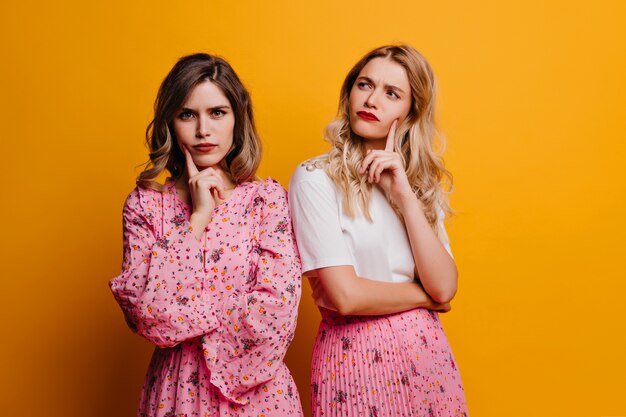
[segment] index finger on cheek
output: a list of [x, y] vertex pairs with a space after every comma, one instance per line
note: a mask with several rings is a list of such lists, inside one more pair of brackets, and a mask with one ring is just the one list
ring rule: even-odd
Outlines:
[[388, 133], [385, 147], [385, 151], [389, 152], [393, 152], [395, 147], [395, 136], [397, 124], [398, 120], [397, 119], [392, 122], [392, 124]]
[[188, 149], [183, 145], [179, 143], [183, 152], [185, 156], [185, 161], [188, 173], [190, 177], [197, 174], [199, 172]]

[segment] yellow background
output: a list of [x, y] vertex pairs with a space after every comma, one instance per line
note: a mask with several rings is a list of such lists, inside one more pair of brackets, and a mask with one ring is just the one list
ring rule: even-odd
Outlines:
[[[152, 347], [128, 330], [106, 284], [118, 272], [121, 260], [121, 207], [147, 154], [142, 141], [158, 85], [179, 56], [201, 50], [226, 56], [251, 91], [266, 152], [260, 173], [285, 183], [298, 162], [326, 150], [321, 131], [335, 113], [340, 84], [351, 65], [371, 48], [391, 42], [405, 41], [419, 48], [434, 66], [440, 82], [439, 121], [450, 142], [445, 158], [457, 181], [452, 203], [459, 213], [448, 225], [460, 273], [460, 291], [444, 323], [461, 371], [472, 416], [626, 416], [626, 343], [625, 278], [626, 192], [624, 167], [626, 148], [626, 3], [620, 0], [578, 1], [323, 1], [319, 2], [185, 1], [18, 1], [2, 3], [0, 22], [2, 64], [0, 68], [3, 179], [1, 256], [2, 260], [0, 414], [27, 416], [131, 416], [135, 408]], [[298, 332], [287, 359], [308, 409], [308, 365], [318, 316], [305, 285]]]

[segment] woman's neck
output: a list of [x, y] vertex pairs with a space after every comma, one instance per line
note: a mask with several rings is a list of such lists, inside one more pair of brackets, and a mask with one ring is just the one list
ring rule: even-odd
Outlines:
[[386, 139], [369, 139], [364, 141], [364, 148], [366, 152], [369, 150], [381, 150], [385, 149]]

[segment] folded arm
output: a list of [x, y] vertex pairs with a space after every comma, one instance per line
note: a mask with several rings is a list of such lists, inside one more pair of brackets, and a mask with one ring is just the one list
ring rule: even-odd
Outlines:
[[333, 266], [315, 270], [315, 277], [310, 278], [313, 289], [313, 296], [321, 306], [338, 311], [342, 315], [379, 315], [396, 313], [420, 307], [445, 312], [450, 310], [450, 305], [446, 303], [437, 303], [430, 297], [418, 283], [412, 282], [400, 283], [382, 282], [357, 276], [353, 266]]

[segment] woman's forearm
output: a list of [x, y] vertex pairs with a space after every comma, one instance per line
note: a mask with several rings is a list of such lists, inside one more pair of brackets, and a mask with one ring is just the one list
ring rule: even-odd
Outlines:
[[334, 266], [317, 270], [317, 278], [311, 278], [315, 299], [323, 299], [322, 306], [336, 310], [342, 315], [379, 315], [396, 313], [419, 307], [443, 311], [449, 310], [449, 305], [437, 303], [427, 294], [420, 284], [413, 282], [399, 283], [383, 282], [356, 276], [353, 266]]
[[359, 277], [359, 283], [357, 291], [355, 293], [355, 300], [352, 307], [351, 314], [362, 315], [376, 315], [396, 313], [419, 307], [434, 309], [442, 309], [444, 307], [437, 304], [425, 291], [422, 286], [415, 282], [403, 283], [389, 283], [376, 281]]
[[413, 193], [397, 203], [404, 219], [417, 272], [424, 289], [436, 302], [445, 303], [451, 301], [457, 291], [457, 279], [458, 275], [455, 262], [433, 231], [423, 212], [421, 203]]

